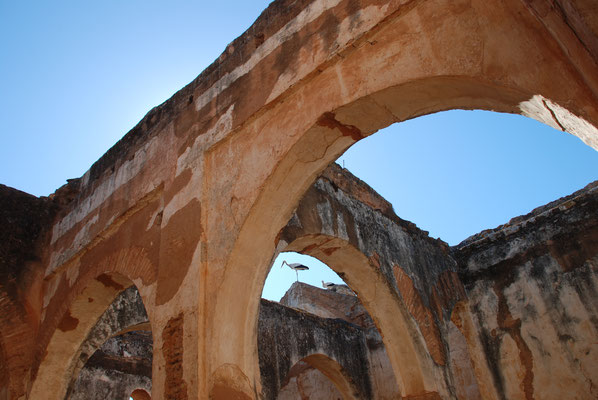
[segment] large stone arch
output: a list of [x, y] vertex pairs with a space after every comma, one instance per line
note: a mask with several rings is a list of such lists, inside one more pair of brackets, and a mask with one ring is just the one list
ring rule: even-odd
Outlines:
[[[208, 262], [224, 267], [213, 277], [218, 283], [218, 296], [215, 303], [207, 306], [210, 316], [207, 344], [221, 336], [237, 344], [234, 350], [215, 350], [210, 356], [208, 372], [225, 363], [235, 364], [243, 371], [239, 377], [249, 382], [256, 380], [255, 325], [260, 289], [267, 273], [277, 233], [291, 215], [293, 209], [320, 171], [356, 141], [392, 123], [439, 111], [457, 108], [490, 110], [523, 114], [577, 135], [592, 147], [597, 147], [596, 125], [598, 113], [592, 105], [596, 103], [595, 67], [571, 56], [521, 1], [496, 2], [439, 0], [425, 2], [389, 3], [378, 9], [387, 13], [383, 21], [346, 48], [319, 66], [300, 56], [295, 65], [286, 66], [297, 76], [304, 70], [311, 72], [292, 90], [277, 94], [268, 109], [245, 122], [237, 132], [210, 150], [206, 157], [207, 172], [207, 203], [212, 212], [208, 217], [207, 234], [224, 235], [230, 232], [236, 241], [216, 248]], [[432, 373], [405, 395], [416, 395], [438, 389]], [[230, 165], [231, 180], [216, 179], [216, 165]], [[225, 207], [219, 204], [222, 198], [232, 199], [225, 209], [232, 210], [230, 217], [223, 216]], [[242, 390], [250, 397], [254, 389], [247, 387]], [[241, 327], [234, 332], [230, 331], [232, 325]], [[230, 308], [232, 298], [238, 304]]]
[[[29, 397], [62, 400], [66, 394], [73, 375], [80, 367], [78, 360], [83, 345], [97, 322], [115, 300], [119, 294], [134, 285], [138, 287], [143, 303], [153, 305], [152, 292], [143, 282], [155, 282], [154, 270], [141, 249], [122, 249], [104, 257], [102, 261], [88, 268], [81, 268], [80, 275], [73, 276], [68, 273], [57, 274], [46, 289], [46, 298], [49, 302], [45, 307], [45, 325], [41, 332], [46, 334], [39, 338], [38, 348], [44, 349], [43, 355], [38, 353], [39, 362]], [[150, 312], [149, 321], [153, 320]]]
[[449, 254], [447, 245], [430, 237], [411, 223], [396, 216], [390, 204], [365, 184], [335, 164], [331, 164], [304, 195], [288, 223], [277, 236], [277, 249], [281, 251], [295, 251], [313, 256], [324, 262], [342, 277], [358, 295], [381, 332], [399, 386], [404, 386], [404, 393], [423, 392], [426, 377], [434, 377], [440, 388], [450, 386], [448, 371], [443, 371], [447, 363], [446, 347], [442, 337], [442, 330], [454, 304], [465, 296], [456, 272], [456, 264]]
[[284, 251], [295, 251], [312, 256], [323, 262], [343, 278], [348, 285], [358, 294], [362, 303], [374, 321], [382, 335], [399, 387], [403, 394], [412, 393], [423, 394], [426, 390], [425, 380], [440, 374], [435, 373], [435, 368], [418, 333], [417, 325], [411, 320], [407, 309], [401, 300], [397, 299], [383, 276], [377, 274], [370, 264], [370, 260], [359, 250], [355, 248], [346, 241], [339, 238], [323, 235], [304, 236], [289, 244]]
[[[274, 253], [278, 235], [319, 173], [353, 143], [392, 123], [451, 108], [481, 109], [524, 114], [578, 136], [598, 149], [598, 73], [593, 26], [555, 11], [551, 2], [513, 0], [278, 0], [196, 80], [151, 112], [80, 179], [71, 181], [55, 194], [48, 208], [57, 208], [55, 220], [44, 222], [44, 232], [35, 234], [43, 250], [31, 252], [41, 261], [35, 268], [45, 288], [25, 285], [25, 299], [44, 294], [31, 318], [39, 328], [35, 343], [31, 365], [32, 398], [44, 388], [44, 396], [62, 392], [68, 354], [73, 354], [94, 322], [117, 294], [115, 287], [136, 284], [149, 302], [146, 306], [153, 322], [160, 323], [157, 347], [164, 349], [157, 359], [164, 366], [155, 377], [156, 398], [206, 397], [212, 392], [254, 399], [261, 390], [256, 342], [259, 295]], [[404, 394], [414, 396], [441, 390], [443, 380], [425, 368]], [[147, 251], [147, 262], [132, 262], [118, 270], [110, 266], [134, 253]], [[49, 358], [66, 361], [53, 372]], [[96, 291], [103, 304], [87, 294]]]
[[135, 286], [131, 286], [119, 294], [98, 320], [87, 336], [85, 340], [80, 347], [75, 357], [70, 380], [67, 391], [67, 398], [74, 389], [75, 384], [80, 372], [92, 355], [109, 339], [127, 332], [135, 330], [145, 330], [151, 332], [151, 328], [146, 310], [138, 290]]

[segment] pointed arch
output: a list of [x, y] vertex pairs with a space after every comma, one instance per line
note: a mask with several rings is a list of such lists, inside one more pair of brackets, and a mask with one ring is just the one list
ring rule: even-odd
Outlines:
[[341, 394], [345, 400], [356, 400], [361, 398], [359, 392], [347, 374], [339, 363], [325, 354], [317, 353], [305, 357], [298, 361], [289, 369], [288, 373], [291, 374], [294, 369], [302, 362], [305, 363], [319, 371], [331, 381]]
[[[252, 159], [251, 163], [263, 163], [266, 169], [271, 168], [271, 173], [259, 184], [259, 192], [241, 228], [227, 262], [224, 277], [219, 283], [219, 293], [215, 308], [214, 336], [224, 335], [217, 327], [226, 327], [241, 320], [245, 320], [245, 328], [236, 333], [226, 332], [239, 344], [239, 348], [247, 349], [255, 346], [255, 338], [247, 333], [256, 331], [256, 319], [259, 296], [267, 274], [274, 243], [279, 230], [286, 222], [303, 194], [321, 171], [355, 142], [393, 123], [440, 111], [455, 109], [479, 109], [521, 114], [575, 134], [593, 147], [598, 148], [598, 131], [592, 124], [538, 93], [543, 90], [529, 91], [515, 85], [503, 86], [481, 77], [439, 75], [405, 82], [363, 96], [315, 116], [312, 125], [302, 132], [293, 132], [293, 139], [282, 157], [278, 157], [275, 166], [268, 161]], [[400, 384], [404, 395], [418, 395], [441, 390], [435, 369], [420, 363], [418, 370], [406, 371]], [[228, 308], [230, 298], [244, 299], [233, 309]], [[255, 370], [255, 366], [245, 365], [246, 370]], [[271, 132], [274, 142], [279, 132]], [[240, 166], [250, 161], [237, 160]], [[270, 134], [265, 128], [260, 135]], [[244, 350], [246, 356], [254, 351]], [[324, 110], [331, 105], [321, 105]], [[331, 102], [338, 105], [340, 99]], [[287, 99], [292, 107], [294, 101]], [[252, 357], [242, 357], [248, 361]], [[321, 101], [314, 98], [313, 103]]]
[[49, 294], [53, 290], [54, 294], [46, 307], [45, 327], [41, 331], [47, 334], [39, 339], [38, 348], [44, 349], [34, 376], [30, 397], [63, 400], [74, 372], [78, 366], [76, 358], [91, 330], [120, 293], [134, 285], [138, 287], [143, 303], [152, 304], [144, 289], [143, 282], [155, 282], [155, 276], [151, 264], [140, 249], [130, 249], [124, 248], [104, 257], [102, 262], [81, 270], [80, 275], [71, 283], [67, 272], [55, 276], [48, 289]]

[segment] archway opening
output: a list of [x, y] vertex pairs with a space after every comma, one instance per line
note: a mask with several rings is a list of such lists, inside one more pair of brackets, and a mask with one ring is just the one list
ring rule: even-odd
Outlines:
[[[243, 224], [227, 263], [225, 282], [219, 287], [224, 298], [237, 298], [243, 292], [244, 307], [226, 318], [233, 323], [241, 318], [246, 322], [242, 332], [257, 332], [255, 315], [259, 305], [259, 298], [271, 259], [272, 243], [277, 246], [281, 226], [285, 225], [303, 195], [320, 173], [354, 143], [393, 123], [444, 110], [457, 109], [485, 109], [529, 115], [548, 123], [552, 120], [549, 112], [554, 102], [533, 93], [542, 93], [542, 88], [533, 88], [529, 91], [469, 76], [433, 76], [392, 83], [387, 86], [376, 85], [377, 91], [348, 98], [333, 93], [327, 105], [318, 105], [301, 115], [305, 123], [296, 122], [286, 136], [280, 134], [279, 125], [258, 130], [265, 141], [267, 136], [277, 143], [285, 141], [277, 150], [281, 158], [273, 158], [269, 152], [261, 157], [253, 157], [254, 165], [262, 165], [269, 173], [259, 177], [258, 195]], [[446, 382], [438, 382], [436, 370], [419, 350], [420, 344], [413, 342], [412, 337], [404, 337], [393, 360], [393, 367], [406, 369], [396, 374], [402, 385], [408, 383], [404, 395], [420, 395], [433, 392], [446, 393]], [[244, 353], [237, 356], [250, 375], [255, 373], [255, 366]], [[418, 358], [418, 354], [424, 357], [419, 365], [401, 365], [400, 359]], [[299, 106], [304, 99], [300, 96], [288, 100], [280, 108]], [[535, 101], [542, 115], [534, 115], [526, 107]], [[395, 329], [397, 336], [408, 329], [408, 316], [403, 314], [405, 327]], [[215, 313], [220, 317], [224, 312], [224, 302], [220, 302]], [[588, 125], [589, 137], [596, 137], [594, 128]], [[355, 264], [368, 265], [367, 256]], [[376, 318], [384, 335], [383, 319]], [[363, 80], [360, 84], [366, 85], [368, 74], [362, 74]], [[223, 150], [212, 157], [225, 156]], [[248, 173], [244, 178], [248, 181], [254, 176]], [[260, 229], [261, 235], [255, 235], [255, 229]], [[244, 340], [240, 337], [233, 339], [240, 343]], [[582, 111], [573, 107], [575, 113]], [[327, 244], [326, 250], [333, 251]], [[372, 300], [372, 305], [380, 300]], [[221, 354], [225, 359], [229, 354]]]
[[[455, 245], [471, 235], [507, 222], [510, 218], [530, 211], [561, 196], [567, 195], [598, 178], [598, 154], [575, 137], [566, 135], [536, 121], [521, 116], [478, 111], [451, 111], [430, 115], [394, 125], [356, 144], [336, 161], [350, 171], [363, 169], [379, 183], [378, 190], [399, 204], [413, 192], [408, 185], [396, 194], [387, 189], [399, 186], [389, 183], [388, 177], [392, 173], [397, 181], [417, 181], [417, 176], [425, 175], [423, 188], [429, 187], [428, 198], [417, 197], [414, 203], [419, 203], [420, 215], [424, 215], [436, 204], [452, 200], [441, 212], [453, 218], [443, 220], [445, 225], [462, 228], [450, 234], [450, 243]], [[430, 334], [425, 329], [434, 318], [443, 317], [424, 317], [418, 324], [434, 361], [443, 365], [443, 360], [452, 349], [435, 348], [434, 343], [440, 343], [438, 332]], [[326, 242], [326, 239], [317, 244], [308, 240], [290, 248], [297, 251], [301, 248], [312, 250]], [[409, 218], [442, 239], [444, 235], [416, 217]], [[271, 274], [276, 274], [284, 258], [283, 254], [274, 262]], [[288, 274], [286, 287], [295, 280], [295, 273], [285, 268], [278, 275], [284, 271]], [[299, 280], [321, 282], [311, 277], [308, 272], [300, 272]], [[457, 187], [463, 196], [448, 200], [447, 193], [454, 192]], [[376, 177], [385, 166], [390, 172], [386, 180]], [[376, 138], [381, 139], [376, 153], [368, 143]], [[382, 155], [380, 150], [400, 149], [399, 154]], [[486, 207], [473, 207], [464, 203], [463, 197], [469, 197], [472, 202]], [[472, 123], [466, 132], [458, 132], [467, 119]], [[292, 258], [289, 262], [307, 264], [309, 259]], [[459, 127], [447, 125], [447, 120], [459, 120]], [[362, 144], [370, 150], [366, 156], [358, 150]], [[267, 294], [272, 279], [270, 274], [263, 291]], [[469, 220], [456, 213], [463, 210], [471, 215]], [[303, 220], [296, 220], [289, 223], [301, 228]], [[477, 390], [476, 378], [472, 378], [472, 390]], [[327, 249], [332, 254], [337, 248], [329, 245]], [[431, 121], [436, 128], [425, 127]], [[389, 145], [389, 137], [397, 139]], [[398, 213], [403, 217], [401, 204]], [[421, 289], [415, 296], [423, 296]], [[427, 301], [423, 301], [426, 307], [431, 307]], [[415, 277], [406, 275], [408, 281]], [[436, 278], [429, 283], [436, 285]], [[437, 175], [436, 180], [428, 178]], [[332, 219], [338, 217], [332, 213]], [[318, 252], [307, 252], [314, 255]], [[437, 217], [427, 219], [433, 221]]]
[[435, 238], [439, 238], [451, 245], [456, 245], [470, 236], [506, 223], [512, 218], [525, 214], [540, 206], [570, 194], [598, 179], [598, 152], [574, 136], [522, 115], [484, 111], [450, 110], [427, 115], [390, 125], [350, 147], [336, 162], [369, 185], [392, 204], [398, 216], [412, 222]]
[[[306, 347], [294, 345], [302, 341], [313, 342], [314, 348], [327, 353], [329, 357], [339, 357], [338, 353], [349, 352], [347, 346], [360, 350], [351, 357], [365, 368], [355, 380], [360, 381], [362, 392], [373, 393], [384, 398], [395, 398], [400, 393], [384, 343], [376, 325], [356, 294], [333, 269], [315, 257], [291, 251], [278, 254], [264, 285], [263, 296], [279, 302], [262, 302], [259, 319], [258, 348], [260, 355], [260, 367], [267, 398], [272, 398], [278, 389], [278, 398], [291, 398], [309, 392], [309, 398], [343, 398], [338, 389], [318, 368], [299, 360], [292, 366], [286, 363], [284, 359], [296, 360], [305, 356]], [[357, 341], [339, 345], [331, 345], [339, 342], [335, 335], [345, 331]], [[295, 272], [282, 261], [292, 265], [302, 264], [310, 269]], [[277, 375], [286, 370], [288, 374], [280, 375], [274, 389], [268, 387], [273, 379], [271, 375]], [[337, 361], [352, 371], [350, 363], [341, 356]], [[294, 329], [297, 313], [304, 318], [298, 327]], [[272, 321], [273, 308], [278, 308], [277, 319]], [[288, 339], [292, 342], [290, 347], [285, 344]]]
[[[273, 301], [280, 302], [282, 298], [292, 285], [297, 282], [301, 282], [312, 286], [326, 289], [326, 282], [340, 286], [346, 284], [339, 275], [334, 272], [331, 268], [316, 258], [296, 252], [284, 252], [277, 255], [267, 276], [262, 292], [262, 298]], [[307, 266], [310, 269], [295, 271], [282, 262], [289, 264], [299, 264]]]
[[[355, 272], [367, 261], [363, 255], [348, 248], [341, 250], [331, 238], [323, 238], [324, 241], [331, 244], [332, 252], [325, 250], [318, 254], [318, 246], [312, 246], [320, 239], [309, 236], [295, 241], [288, 246], [296, 251], [285, 251], [277, 257], [264, 288], [264, 294], [273, 283], [272, 275], [287, 275], [287, 285], [291, 282], [291, 287], [283, 296], [278, 307], [289, 307], [311, 315], [313, 319], [321, 320], [312, 331], [317, 331], [329, 321], [335, 320], [349, 323], [354, 330], [358, 331], [364, 343], [363, 352], [356, 354], [352, 357], [367, 367], [356, 381], [363, 378], [362, 392], [370, 392], [383, 398], [399, 397], [401, 392], [384, 341], [377, 324], [361, 302], [359, 296], [341, 278], [346, 273], [353, 283], [362, 282], [356, 286], [365, 291], [366, 297], [371, 301], [375, 295], [377, 285], [385, 285], [380, 276], [372, 275], [373, 271], [363, 274]], [[264, 330], [269, 333], [274, 329], [262, 320], [267, 319], [268, 312], [264, 312], [264, 304], [262, 301], [258, 338], [262, 378], [266, 380], [266, 387], [272, 370], [270, 366], [272, 359], [267, 357], [271, 349], [264, 346], [283, 348], [282, 357], [293, 359], [297, 352], [284, 353], [287, 349], [284, 343], [290, 335], [297, 341], [305, 340], [305, 327], [312, 327], [310, 323], [304, 322], [300, 331], [291, 330], [285, 334], [281, 333], [272, 341], [264, 340]], [[336, 341], [334, 335], [343, 330], [344, 326], [334, 326], [324, 335], [316, 335], [316, 347], [329, 350], [330, 354], [347, 352], [352, 343], [338, 348], [329, 346]], [[318, 379], [319, 371], [305, 370], [305, 376], [297, 376], [290, 387], [285, 387], [284, 392], [294, 392], [304, 380], [306, 384]], [[310, 271], [302, 271], [297, 283], [295, 272], [286, 267], [279, 271], [282, 260], [309, 266]], [[382, 288], [378, 292], [378, 299], [386, 298], [386, 304], [390, 301], [392, 295]], [[292, 318], [286, 321], [282, 312], [278, 322], [279, 326], [292, 326]], [[392, 337], [404, 325], [398, 324], [389, 329], [388, 337]], [[305, 244], [315, 252], [303, 254], [295, 252]], [[377, 310], [376, 316], [389, 312], [397, 319], [399, 311], [395, 307], [394, 311]], [[327, 387], [323, 386], [319, 396], [329, 392]], [[395, 337], [395, 342], [406, 341], [405, 337]], [[278, 371], [284, 371], [284, 367], [278, 364]], [[329, 278], [336, 283], [326, 282]], [[416, 373], [412, 371], [406, 375]]]
[[[143, 282], [135, 277], [131, 278], [113, 270], [118, 270], [125, 265], [129, 266], [133, 263], [127, 257], [123, 257], [109, 269], [101, 268], [89, 268], [79, 275], [75, 281], [71, 283], [71, 290], [63, 293], [52, 300], [45, 310], [47, 314], [56, 315], [55, 319], [59, 325], [48, 335], [46, 349], [40, 364], [29, 396], [33, 398], [62, 399], [66, 397], [73, 398], [72, 394], [75, 390], [76, 382], [86, 363], [98, 349], [111, 338], [135, 330], [151, 331], [149, 318], [144, 305], [143, 286], [139, 291], [136, 285]], [[117, 397], [127, 399], [134, 387]], [[90, 398], [84, 387], [79, 398], [86, 399]], [[63, 275], [57, 275], [53, 278], [58, 282], [68, 279]], [[149, 369], [151, 375], [151, 362]]]
[[72, 399], [100, 400], [105, 398], [147, 400], [152, 387], [153, 336], [147, 313], [137, 287], [131, 286], [118, 295], [98, 320], [80, 347], [78, 359], [68, 390], [68, 397]]
[[152, 399], [149, 395], [152, 387], [152, 347], [153, 343], [151, 331], [135, 330], [111, 337], [98, 348], [87, 361], [74, 381], [69, 398], [74, 399], [102, 400], [106, 398], [144, 400]]

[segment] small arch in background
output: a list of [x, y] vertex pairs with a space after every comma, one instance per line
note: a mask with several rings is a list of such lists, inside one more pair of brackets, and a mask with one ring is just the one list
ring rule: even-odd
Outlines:
[[[360, 398], [358, 391], [347, 376], [340, 364], [324, 354], [312, 354], [300, 360], [291, 367], [285, 380], [285, 385], [280, 389], [284, 389], [291, 379], [312, 368], [316, 370], [327, 378], [334, 386], [343, 399], [356, 399]], [[277, 398], [284, 398], [284, 395]]]

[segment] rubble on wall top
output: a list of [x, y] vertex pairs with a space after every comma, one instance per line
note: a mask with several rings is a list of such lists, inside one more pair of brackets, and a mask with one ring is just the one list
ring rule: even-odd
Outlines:
[[533, 209], [530, 213], [512, 218], [509, 222], [492, 229], [488, 229], [471, 236], [452, 248], [459, 251], [469, 247], [482, 245], [483, 243], [492, 242], [521, 231], [525, 227], [530, 224], [534, 224], [544, 219], [553, 217], [558, 214], [566, 212], [576, 204], [584, 202], [584, 200], [589, 198], [598, 197], [598, 180], [588, 184], [583, 188], [569, 195]]

